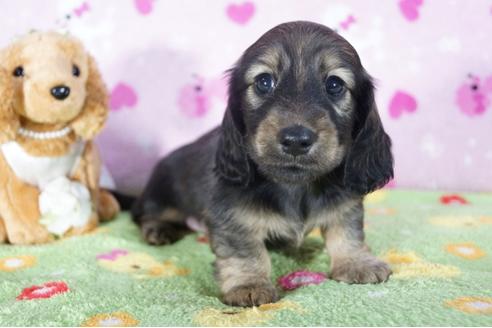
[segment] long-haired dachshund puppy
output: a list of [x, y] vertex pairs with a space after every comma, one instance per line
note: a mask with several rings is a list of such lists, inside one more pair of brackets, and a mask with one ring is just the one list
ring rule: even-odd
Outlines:
[[313, 228], [320, 227], [331, 259], [331, 279], [350, 283], [379, 283], [387, 280], [391, 272], [387, 264], [373, 256], [364, 242], [363, 221], [363, 196], [382, 186], [394, 175], [390, 139], [383, 129], [376, 107], [371, 79], [364, 69], [354, 48], [337, 33], [324, 26], [308, 22], [291, 22], [274, 27], [247, 49], [230, 73], [229, 101], [222, 125], [192, 143], [177, 150], [159, 162], [144, 192], [133, 207], [133, 215], [148, 243], [158, 245], [174, 242], [178, 239], [186, 216], [202, 217], [208, 227], [212, 248], [215, 255], [216, 278], [227, 305], [252, 306], [276, 301], [277, 294], [270, 277], [271, 267], [266, 245], [270, 243], [298, 246]]

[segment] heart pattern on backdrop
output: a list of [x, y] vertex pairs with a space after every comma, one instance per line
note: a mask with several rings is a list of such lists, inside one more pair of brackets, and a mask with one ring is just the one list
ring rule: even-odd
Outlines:
[[400, 0], [399, 4], [400, 10], [405, 18], [409, 21], [414, 21], [418, 19], [419, 17], [419, 12], [420, 8], [423, 4], [423, 0]]
[[[398, 184], [403, 187], [408, 184], [429, 188], [450, 187], [459, 182], [460, 186], [481, 190], [490, 190], [489, 176], [492, 150], [484, 121], [490, 120], [492, 113], [492, 72], [487, 65], [491, 56], [490, 45], [481, 41], [484, 32], [492, 28], [492, 0], [482, 6], [467, 1], [446, 0], [438, 5], [425, 0], [395, 0], [392, 6], [366, 8], [359, 2], [328, 1], [299, 3], [293, 0], [283, 1], [279, 8], [257, 0], [227, 0], [214, 6], [207, 5], [183, 6], [182, 2], [157, 0], [129, 0], [124, 3], [77, 0], [60, 7], [55, 15], [46, 7], [24, 6], [20, 1], [10, 1], [5, 12], [22, 12], [26, 19], [26, 29], [36, 28], [36, 18], [60, 30], [75, 34], [88, 44], [105, 73], [103, 78], [110, 83], [111, 109], [119, 118], [108, 120], [109, 131], [126, 130], [136, 136], [129, 143], [124, 156], [113, 150], [122, 142], [116, 133], [103, 133], [101, 147], [116, 182], [127, 190], [138, 190], [145, 182], [146, 174], [136, 175], [122, 161], [146, 155], [145, 163], [179, 146], [186, 140], [196, 139], [209, 126], [220, 123], [227, 104], [227, 87], [213, 81], [232, 66], [245, 47], [278, 22], [297, 16], [329, 26], [348, 39], [356, 48], [380, 87], [376, 95], [379, 100], [383, 99], [381, 118], [395, 142], [395, 159], [397, 163], [408, 162], [419, 156], [425, 156], [436, 163], [423, 163], [424, 174], [415, 175], [410, 165], [398, 169]], [[432, 167], [447, 168], [452, 165], [463, 165], [463, 169], [477, 171], [476, 175], [449, 175], [447, 169], [432, 171]], [[8, 20], [0, 24], [5, 25], [4, 44], [16, 35], [15, 20]], [[464, 12], [468, 13], [460, 29], [454, 29], [453, 18]], [[433, 134], [414, 137], [431, 121]], [[185, 78], [197, 71], [204, 80]], [[394, 47], [394, 41], [398, 40], [404, 41], [406, 46]], [[451, 72], [444, 74], [438, 68], [454, 67]], [[479, 48], [468, 49], [467, 44], [482, 44]], [[429, 32], [424, 39], [418, 34], [423, 31]], [[148, 116], [153, 116], [161, 123], [157, 125]], [[475, 33], [471, 32], [475, 25], [482, 27]], [[426, 96], [437, 92], [436, 98]], [[410, 145], [401, 151], [401, 145]], [[150, 169], [148, 163], [141, 168]], [[395, 81], [405, 81], [395, 86]], [[433, 33], [442, 30], [447, 33]]]
[[408, 113], [412, 113], [416, 111], [417, 107], [417, 102], [415, 98], [410, 94], [403, 91], [396, 91], [393, 96], [390, 102], [389, 109], [390, 118], [397, 119], [405, 112]]
[[147, 15], [151, 13], [153, 9], [153, 4], [155, 0], [134, 0], [134, 3], [136, 8], [139, 13], [143, 15]]
[[228, 18], [239, 25], [244, 25], [248, 23], [254, 15], [255, 9], [254, 3], [250, 2], [245, 2], [241, 4], [231, 4], [227, 6], [226, 11]]
[[114, 111], [120, 110], [124, 107], [132, 108], [136, 105], [138, 101], [138, 97], [135, 91], [130, 85], [120, 82], [114, 88], [111, 93], [110, 102], [110, 109]]

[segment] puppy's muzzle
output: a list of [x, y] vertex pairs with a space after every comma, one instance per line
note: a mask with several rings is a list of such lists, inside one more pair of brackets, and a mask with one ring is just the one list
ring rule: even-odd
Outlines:
[[278, 141], [281, 146], [283, 152], [290, 155], [294, 156], [298, 156], [307, 154], [311, 148], [313, 144], [317, 141], [318, 137], [316, 133], [310, 129], [305, 127], [301, 125], [294, 125], [283, 129], [279, 132], [278, 137]]
[[51, 89], [51, 94], [55, 99], [60, 100], [65, 100], [70, 94], [70, 88], [64, 85], [59, 85], [61, 86], [56, 86]]

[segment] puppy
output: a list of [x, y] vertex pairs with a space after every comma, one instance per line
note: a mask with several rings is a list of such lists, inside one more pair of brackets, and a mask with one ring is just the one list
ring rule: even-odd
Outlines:
[[194, 142], [175, 151], [158, 163], [145, 190], [133, 207], [133, 216], [147, 242], [156, 245], [171, 243], [180, 238], [186, 216], [202, 217], [208, 227], [212, 249], [215, 254], [216, 279], [223, 294], [224, 303], [237, 306], [253, 306], [276, 301], [277, 294], [270, 277], [271, 268], [266, 243], [298, 246], [313, 228], [320, 227], [331, 259], [331, 279], [350, 283], [379, 283], [387, 280], [391, 272], [387, 264], [373, 256], [364, 242], [363, 221], [363, 196], [384, 185], [394, 175], [390, 139], [383, 129], [376, 107], [371, 79], [364, 69], [354, 48], [343, 38], [327, 27], [309, 22], [291, 22], [274, 27], [247, 49], [230, 73], [229, 101], [222, 125]]

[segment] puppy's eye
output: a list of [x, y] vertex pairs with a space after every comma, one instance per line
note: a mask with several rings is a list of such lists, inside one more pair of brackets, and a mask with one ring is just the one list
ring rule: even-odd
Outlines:
[[343, 80], [336, 76], [329, 76], [326, 81], [326, 90], [328, 94], [335, 97], [341, 95], [345, 89], [345, 84]]
[[273, 77], [273, 76], [267, 73], [262, 73], [255, 78], [255, 88], [258, 93], [263, 95], [269, 93], [274, 89], [275, 85], [275, 81]]
[[72, 72], [73, 76], [78, 77], [80, 76], [80, 70], [78, 66], [77, 65], [73, 65], [72, 70]]
[[20, 77], [24, 76], [24, 70], [22, 66], [19, 66], [14, 69], [13, 74], [16, 77]]

